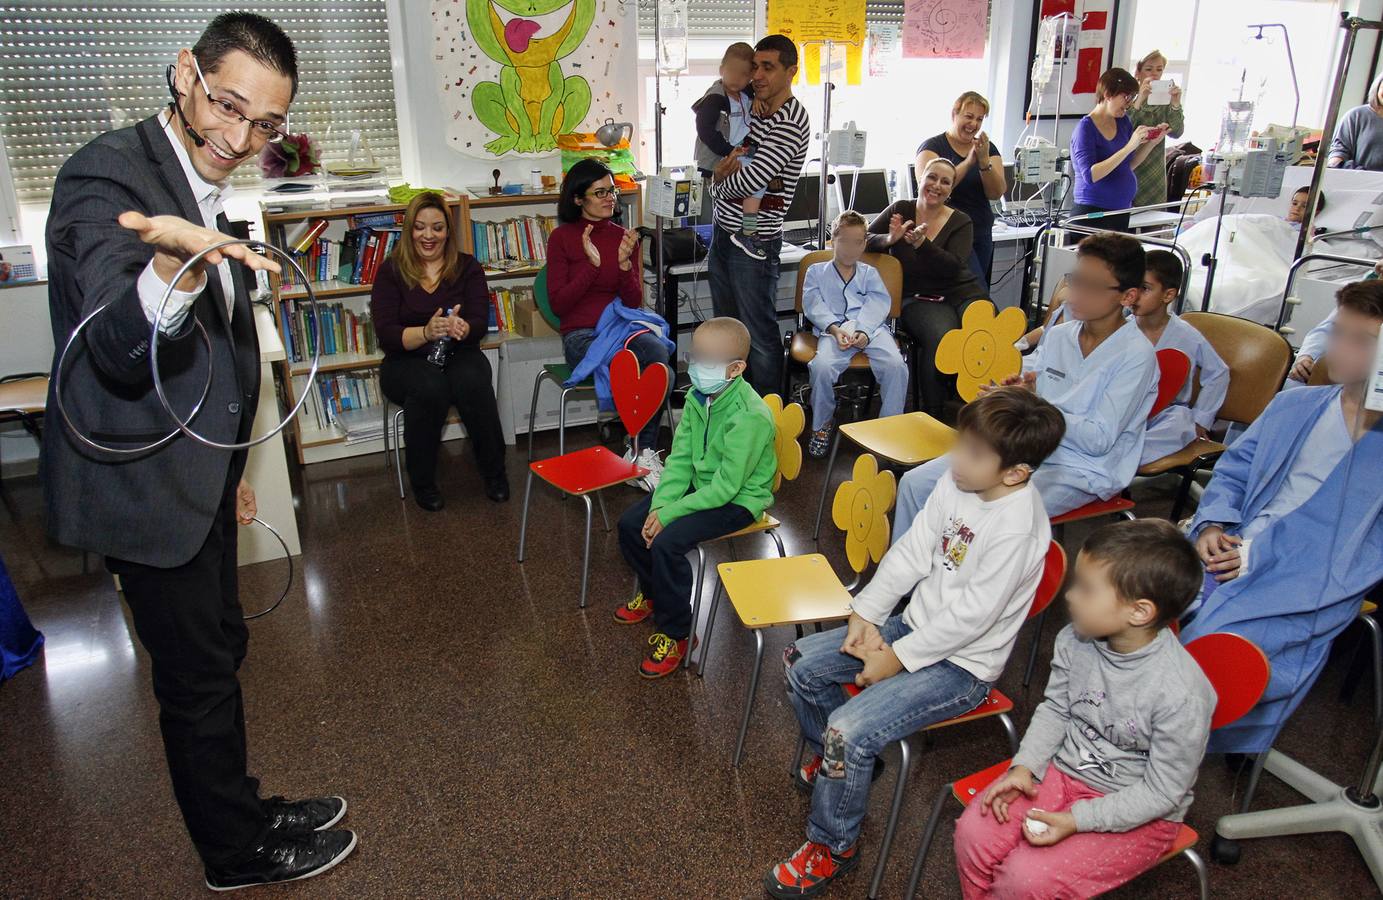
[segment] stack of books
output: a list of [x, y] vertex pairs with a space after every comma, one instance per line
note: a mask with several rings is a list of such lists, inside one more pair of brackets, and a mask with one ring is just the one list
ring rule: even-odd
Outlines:
[[[283, 245], [289, 249], [312, 283], [372, 284], [380, 265], [393, 249], [401, 233], [403, 213], [382, 213], [347, 217], [345, 234], [339, 241], [324, 236], [329, 221], [325, 219], [307, 220], [285, 235]], [[289, 290], [302, 288], [296, 272], [289, 270], [284, 273], [282, 289]]]
[[490, 328], [492, 332], [515, 333], [515, 307], [525, 303], [532, 304], [536, 302], [532, 286], [515, 286], [507, 288], [494, 289], [489, 292], [491, 306], [490, 315]]
[[377, 408], [383, 401], [379, 388], [379, 374], [377, 369], [319, 375], [304, 404], [305, 414], [312, 417], [320, 431], [339, 423], [339, 418], [343, 413]]
[[[379, 348], [372, 320], [368, 312], [356, 312], [344, 304], [338, 303], [320, 303], [322, 350], [322, 356], [345, 353], [369, 355], [378, 353]], [[315, 346], [318, 330], [313, 320], [313, 306], [307, 301], [291, 298], [280, 298], [279, 323], [282, 337], [290, 362], [306, 362], [315, 355]]]
[[559, 223], [554, 216], [524, 216], [500, 222], [472, 222], [472, 242], [476, 259], [491, 271], [502, 272], [520, 268], [540, 267], [546, 260], [548, 237]]

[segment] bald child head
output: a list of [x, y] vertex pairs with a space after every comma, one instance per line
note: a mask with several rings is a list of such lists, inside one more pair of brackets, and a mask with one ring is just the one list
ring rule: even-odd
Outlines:
[[[703, 322], [694, 332], [692, 342], [692, 365], [704, 379], [697, 387], [705, 392], [717, 393], [719, 388], [711, 387], [723, 377], [726, 382], [732, 381], [745, 371], [751, 344], [748, 330], [741, 321], [728, 317], [716, 317]], [[697, 384], [697, 378], [693, 376], [693, 383]]]

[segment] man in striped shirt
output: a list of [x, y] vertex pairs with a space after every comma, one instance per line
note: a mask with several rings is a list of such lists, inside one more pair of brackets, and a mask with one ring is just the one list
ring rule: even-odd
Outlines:
[[[708, 275], [715, 315], [740, 318], [752, 335], [748, 378], [760, 395], [779, 392], [782, 373], [781, 339], [776, 308], [783, 217], [792, 200], [806, 157], [811, 128], [805, 108], [792, 94], [792, 83], [798, 69], [798, 49], [786, 35], [770, 35], [759, 41], [755, 49], [753, 79], [756, 107], [762, 104], [762, 114], [753, 117], [748, 141], [753, 147], [753, 162], [746, 167], [739, 161], [744, 149], [738, 148], [717, 165], [713, 174], [716, 222], [708, 258]], [[758, 259], [737, 248], [730, 238], [742, 227], [743, 199], [764, 191], [756, 227], [764, 259]]]

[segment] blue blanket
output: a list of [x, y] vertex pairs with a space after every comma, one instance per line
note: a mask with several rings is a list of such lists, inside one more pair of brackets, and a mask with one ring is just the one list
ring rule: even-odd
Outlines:
[[[1187, 642], [1208, 633], [1226, 631], [1249, 638], [1265, 652], [1272, 666], [1271, 680], [1261, 702], [1243, 718], [1212, 733], [1207, 752], [1262, 752], [1270, 748], [1280, 729], [1308, 693], [1324, 666], [1332, 641], [1358, 616], [1363, 595], [1383, 578], [1383, 494], [1377, 478], [1383, 467], [1383, 431], [1376, 427], [1361, 437], [1309, 500], [1259, 533], [1252, 544], [1248, 574], [1213, 587], [1181, 637]], [[1313, 424], [1339, 399], [1339, 387], [1319, 387], [1282, 392], [1218, 462], [1192, 526], [1193, 536], [1206, 523], [1222, 523], [1229, 534], [1253, 519], [1277, 493]]]
[[564, 387], [572, 387], [593, 376], [598, 405], [601, 410], [614, 410], [614, 405], [609, 380], [609, 363], [617, 352], [625, 347], [628, 341], [639, 333], [650, 332], [663, 341], [671, 359], [675, 356], [676, 346], [669, 338], [670, 326], [660, 315], [651, 310], [640, 307], [628, 307], [617, 301], [612, 301], [601, 314], [595, 329], [596, 335], [582, 360], [575, 366], [569, 379], [564, 383]]

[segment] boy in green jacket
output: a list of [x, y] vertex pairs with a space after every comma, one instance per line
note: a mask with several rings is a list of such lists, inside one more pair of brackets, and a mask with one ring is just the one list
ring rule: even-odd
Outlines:
[[687, 556], [699, 543], [728, 534], [754, 523], [773, 502], [772, 485], [776, 471], [775, 423], [768, 407], [742, 376], [750, 348], [750, 333], [738, 319], [717, 317], [700, 324], [693, 336], [689, 374], [692, 385], [657, 489], [624, 512], [618, 526], [622, 553], [638, 577], [639, 590], [634, 599], [615, 610], [615, 622], [634, 625], [652, 616], [658, 631], [649, 638], [649, 652], [638, 668], [641, 677], [660, 678], [676, 670], [686, 651], [694, 624], [691, 619], [692, 568]]

